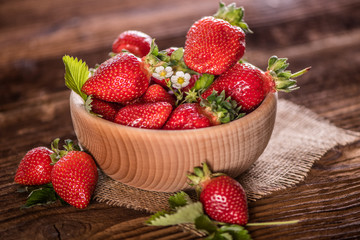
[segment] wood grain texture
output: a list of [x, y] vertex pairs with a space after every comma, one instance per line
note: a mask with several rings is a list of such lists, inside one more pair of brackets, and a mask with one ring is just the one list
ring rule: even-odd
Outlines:
[[[176, 227], [155, 228], [143, 225], [143, 220], [150, 214], [93, 202], [88, 209], [79, 211], [73, 208], [56, 205], [19, 210], [27, 195], [16, 193], [17, 185], [12, 182], [19, 160], [30, 148], [42, 145], [48, 146], [50, 141], [57, 137], [75, 139], [71, 121], [69, 103], [69, 92], [63, 84], [64, 68], [60, 58], [66, 53], [82, 58], [91, 66], [105, 60], [113, 39], [123, 30], [127, 30], [131, 27], [142, 30], [157, 38], [160, 48], [183, 45], [186, 32], [192, 22], [203, 15], [212, 14], [219, 2], [204, 0], [194, 1], [186, 0], [174, 5], [174, 1], [139, 1], [133, 0], [73, 1], [18, 0], [0, 2], [0, 86], [0, 239], [38, 239], [119, 239], [198, 239], [197, 236]], [[360, 2], [356, 0], [334, 1], [323, 0], [277, 1], [246, 0], [236, 2], [246, 8], [246, 20], [255, 33], [247, 36], [247, 59], [261, 67], [265, 67], [267, 58], [273, 54], [289, 58], [290, 69], [298, 70], [311, 65], [313, 70], [299, 80], [300, 89], [290, 94], [279, 94], [279, 98], [285, 98], [309, 108], [338, 126], [349, 130], [360, 131], [360, 44]], [[277, 192], [250, 204], [250, 218], [252, 222], [300, 219], [300, 224], [286, 226], [249, 228], [254, 239], [360, 239], [360, 168], [360, 142], [331, 150], [315, 164], [305, 181], [292, 188]]]

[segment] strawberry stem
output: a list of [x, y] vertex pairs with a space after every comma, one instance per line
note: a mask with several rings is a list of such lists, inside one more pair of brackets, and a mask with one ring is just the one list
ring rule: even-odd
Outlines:
[[299, 220], [289, 220], [291, 221], [286, 221], [270, 222], [254, 223], [249, 223], [245, 225], [247, 226], [267, 226], [280, 225], [295, 224], [299, 222]]
[[302, 75], [307, 72], [311, 69], [311, 67], [307, 67], [307, 68], [301, 70], [291, 75], [291, 78], [295, 78]]

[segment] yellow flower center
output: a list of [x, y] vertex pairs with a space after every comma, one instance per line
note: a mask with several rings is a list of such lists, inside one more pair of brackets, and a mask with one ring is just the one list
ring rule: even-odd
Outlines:
[[183, 84], [185, 81], [186, 80], [182, 77], [179, 77], [177, 80], [177, 81], [179, 84]]
[[165, 77], [167, 73], [164, 69], [163, 71], [161, 71], [159, 75], [162, 77]]

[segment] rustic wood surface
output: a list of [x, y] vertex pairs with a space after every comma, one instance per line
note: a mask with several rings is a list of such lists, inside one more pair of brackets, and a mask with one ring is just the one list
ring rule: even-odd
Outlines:
[[[51, 140], [57, 137], [63, 138], [75, 138], [69, 112], [69, 90], [64, 86], [62, 56], [68, 54], [84, 59], [90, 66], [105, 60], [115, 37], [124, 30], [135, 29], [143, 31], [156, 38], [160, 48], [183, 46], [186, 32], [192, 23], [202, 16], [213, 14], [219, 1], [199, 0], [184, 0], [180, 1], [150, 0], [139, 1], [133, 0], [73, 1], [18, 0], [14, 1], [0, 1], [0, 216], [0, 239], [198, 239], [196, 235], [176, 227], [150, 227], [143, 224], [149, 213], [94, 202], [85, 210], [78, 210], [69, 206], [54, 205], [20, 210], [20, 206], [25, 202], [26, 194], [16, 192], [18, 186], [13, 181], [17, 165], [24, 154], [31, 148], [42, 145], [48, 146]], [[356, 0], [309, 0], [287, 1], [263, 0], [235, 1], [246, 8], [246, 20], [255, 33], [247, 36], [247, 59], [261, 67], [265, 67], [267, 58], [273, 54], [290, 59], [291, 69], [297, 70], [312, 65], [312, 71], [299, 80], [300, 90], [290, 94], [280, 94], [279, 98], [285, 98], [311, 109], [337, 126], [349, 130], [360, 131], [360, 2]], [[330, 150], [314, 165], [305, 181], [292, 188], [276, 192], [255, 202], [249, 202], [251, 222], [301, 219], [300, 224], [272, 227], [249, 227], [253, 239], [360, 239], [360, 141], [346, 146], [340, 146]]]

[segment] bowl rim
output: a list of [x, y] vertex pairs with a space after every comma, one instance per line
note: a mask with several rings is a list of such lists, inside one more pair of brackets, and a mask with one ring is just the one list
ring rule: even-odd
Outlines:
[[242, 122], [249, 122], [250, 118], [255, 119], [261, 112], [266, 111], [266, 109], [271, 103], [275, 101], [275, 106], [276, 108], [276, 103], [278, 96], [277, 92], [273, 93], [273, 92], [268, 93], [266, 97], [256, 109], [248, 114], [241, 118], [228, 123], [203, 128], [193, 129], [172, 130], [162, 129], [154, 129], [140, 128], [123, 125], [109, 121], [88, 113], [85, 108], [83, 99], [78, 94], [71, 90], [70, 98], [74, 101], [70, 101], [70, 105], [73, 104], [85, 114], [91, 118], [96, 121], [100, 121], [99, 123], [106, 125], [110, 127], [114, 127], [122, 129], [126, 129], [126, 131], [130, 131], [148, 133], [162, 134], [173, 135], [180, 133], [178, 132], [193, 133], [199, 133], [210, 130], [215, 131], [219, 131], [225, 128], [230, 128], [234, 126], [241, 125]]

